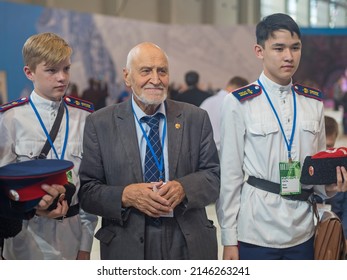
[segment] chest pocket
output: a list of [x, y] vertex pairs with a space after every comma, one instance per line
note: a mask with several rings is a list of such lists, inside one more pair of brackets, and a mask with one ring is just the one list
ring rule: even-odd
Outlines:
[[72, 161], [74, 164], [73, 180], [76, 186], [77, 184], [78, 178], [78, 174], [82, 158], [82, 144], [77, 142], [70, 142], [72, 143], [68, 143], [66, 150], [64, 159]]
[[309, 151], [311, 150], [310, 154], [312, 154], [316, 152], [317, 151], [311, 148], [314, 147], [319, 147], [319, 137], [321, 132], [320, 129], [319, 122], [315, 120], [305, 120], [300, 123], [300, 141], [301, 145], [308, 145], [307, 150]]
[[272, 121], [266, 122], [262, 121], [262, 122], [257, 121], [259, 122], [253, 123], [249, 126], [247, 138], [250, 140], [245, 143], [249, 143], [249, 145], [254, 146], [261, 147], [265, 149], [270, 149], [269, 144], [270, 146], [273, 142], [273, 138], [277, 136], [279, 132], [279, 128], [276, 123]]
[[31, 160], [37, 157], [41, 151], [44, 145], [44, 142], [40, 141], [22, 140], [17, 142], [15, 148], [15, 152], [17, 156], [17, 161], [21, 162], [22, 161]]
[[73, 161], [80, 161], [82, 158], [82, 144], [78, 142], [71, 142], [73, 143], [68, 143], [68, 145], [66, 149], [66, 157]]
[[301, 127], [304, 132], [307, 132], [313, 135], [315, 135], [320, 132], [320, 129], [318, 121], [310, 120], [312, 121], [302, 121], [301, 123]]
[[265, 137], [278, 133], [279, 129], [278, 125], [274, 122], [270, 122], [266, 123], [265, 122], [261, 123], [255, 123], [249, 126], [249, 133], [254, 137]]

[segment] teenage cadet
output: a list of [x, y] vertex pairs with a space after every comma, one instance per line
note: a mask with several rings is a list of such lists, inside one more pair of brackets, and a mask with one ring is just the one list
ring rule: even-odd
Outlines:
[[221, 191], [217, 207], [217, 213], [221, 229], [224, 259], [313, 259], [314, 221], [312, 207], [308, 200], [313, 191], [323, 197], [331, 196], [337, 191], [347, 191], [347, 173], [345, 167], [336, 167], [337, 184], [327, 186], [321, 185], [314, 186], [300, 185], [300, 170], [306, 156], [312, 155], [326, 148], [322, 93], [310, 88], [292, 83], [292, 77], [299, 65], [302, 45], [299, 27], [289, 15], [277, 13], [264, 18], [256, 27], [257, 42], [254, 48], [256, 56], [263, 62], [263, 71], [257, 81], [247, 87], [235, 91], [224, 99], [222, 111], [221, 138]]
[[[29, 97], [0, 106], [0, 129], [1, 133], [0, 152], [0, 166], [12, 163], [40, 158], [55, 159], [65, 159], [74, 162], [74, 168], [67, 173], [70, 183], [74, 185], [76, 189], [69, 206], [66, 201], [60, 202], [62, 207], [69, 207], [68, 212], [55, 220], [55, 216], [38, 211], [32, 219], [23, 221], [22, 231], [13, 238], [6, 239], [3, 252], [5, 259], [89, 259], [93, 240], [93, 234], [97, 221], [97, 217], [83, 212], [79, 207], [77, 195], [79, 187], [78, 171], [82, 155], [82, 141], [85, 119], [93, 109], [92, 104], [73, 98], [64, 97], [69, 81], [72, 49], [63, 39], [52, 33], [41, 33], [30, 37], [23, 46], [24, 72], [27, 78], [33, 82], [34, 89]], [[57, 134], [55, 138], [51, 133], [55, 130]], [[52, 128], [55, 122], [57, 129]]]

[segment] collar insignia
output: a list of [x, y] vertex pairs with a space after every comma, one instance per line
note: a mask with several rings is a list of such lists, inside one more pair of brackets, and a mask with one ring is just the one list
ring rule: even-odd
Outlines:
[[1, 105], [0, 106], [0, 112], [4, 112], [9, 109], [22, 105], [28, 102], [29, 102], [29, 98], [27, 97], [23, 97], [17, 100], [13, 101], [12, 101], [8, 103]]
[[89, 112], [94, 112], [94, 107], [93, 103], [77, 98], [69, 96], [65, 96], [64, 99], [65, 103], [70, 106], [85, 110]]
[[261, 87], [258, 85], [254, 84], [250, 84], [250, 85], [238, 89], [232, 92], [233, 95], [241, 102], [245, 101], [245, 100], [253, 98], [261, 94], [262, 92]]
[[320, 90], [302, 85], [298, 84], [295, 84], [292, 86], [295, 92], [306, 97], [315, 99], [319, 101], [322, 101], [323, 97], [323, 93]]

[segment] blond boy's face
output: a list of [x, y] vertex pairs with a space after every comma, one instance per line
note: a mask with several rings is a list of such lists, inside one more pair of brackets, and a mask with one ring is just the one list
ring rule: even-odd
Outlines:
[[37, 94], [46, 99], [53, 101], [60, 101], [64, 95], [69, 83], [70, 79], [70, 69], [71, 63], [70, 59], [66, 59], [53, 66], [48, 66], [44, 61], [37, 65], [37, 66], [34, 72], [27, 66], [24, 67], [24, 71], [28, 79], [32, 81], [34, 85], [34, 89]]

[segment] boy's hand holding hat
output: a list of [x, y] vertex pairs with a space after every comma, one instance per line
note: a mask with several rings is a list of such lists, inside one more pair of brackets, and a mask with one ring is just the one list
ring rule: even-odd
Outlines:
[[54, 218], [65, 217], [68, 211], [69, 207], [68, 201], [65, 200], [66, 194], [66, 190], [65, 186], [61, 185], [45, 185], [45, 184], [40, 187], [47, 192], [41, 199], [35, 208], [36, 210], [36, 215], [43, 216], [50, 218]]
[[343, 178], [347, 178], [346, 167], [347, 169], [347, 147], [341, 147], [339, 148], [332, 148], [325, 151], [320, 152], [312, 156], [307, 156], [305, 159], [302, 170], [300, 182], [304, 184], [311, 185], [330, 185], [327, 190], [330, 191], [347, 191], [347, 181]]
[[[63, 160], [46, 159], [44, 160], [33, 160], [9, 164], [0, 168], [0, 193], [9, 199], [11, 207], [14, 211], [19, 213], [23, 212], [27, 212], [35, 208], [43, 215], [43, 210], [47, 209], [52, 203], [55, 195], [60, 194], [60, 202], [65, 199], [65, 195], [61, 193], [61, 187], [68, 183], [66, 172], [73, 168], [73, 163], [69, 161]], [[62, 212], [61, 208], [58, 212]], [[58, 209], [61, 206], [57, 205]]]

